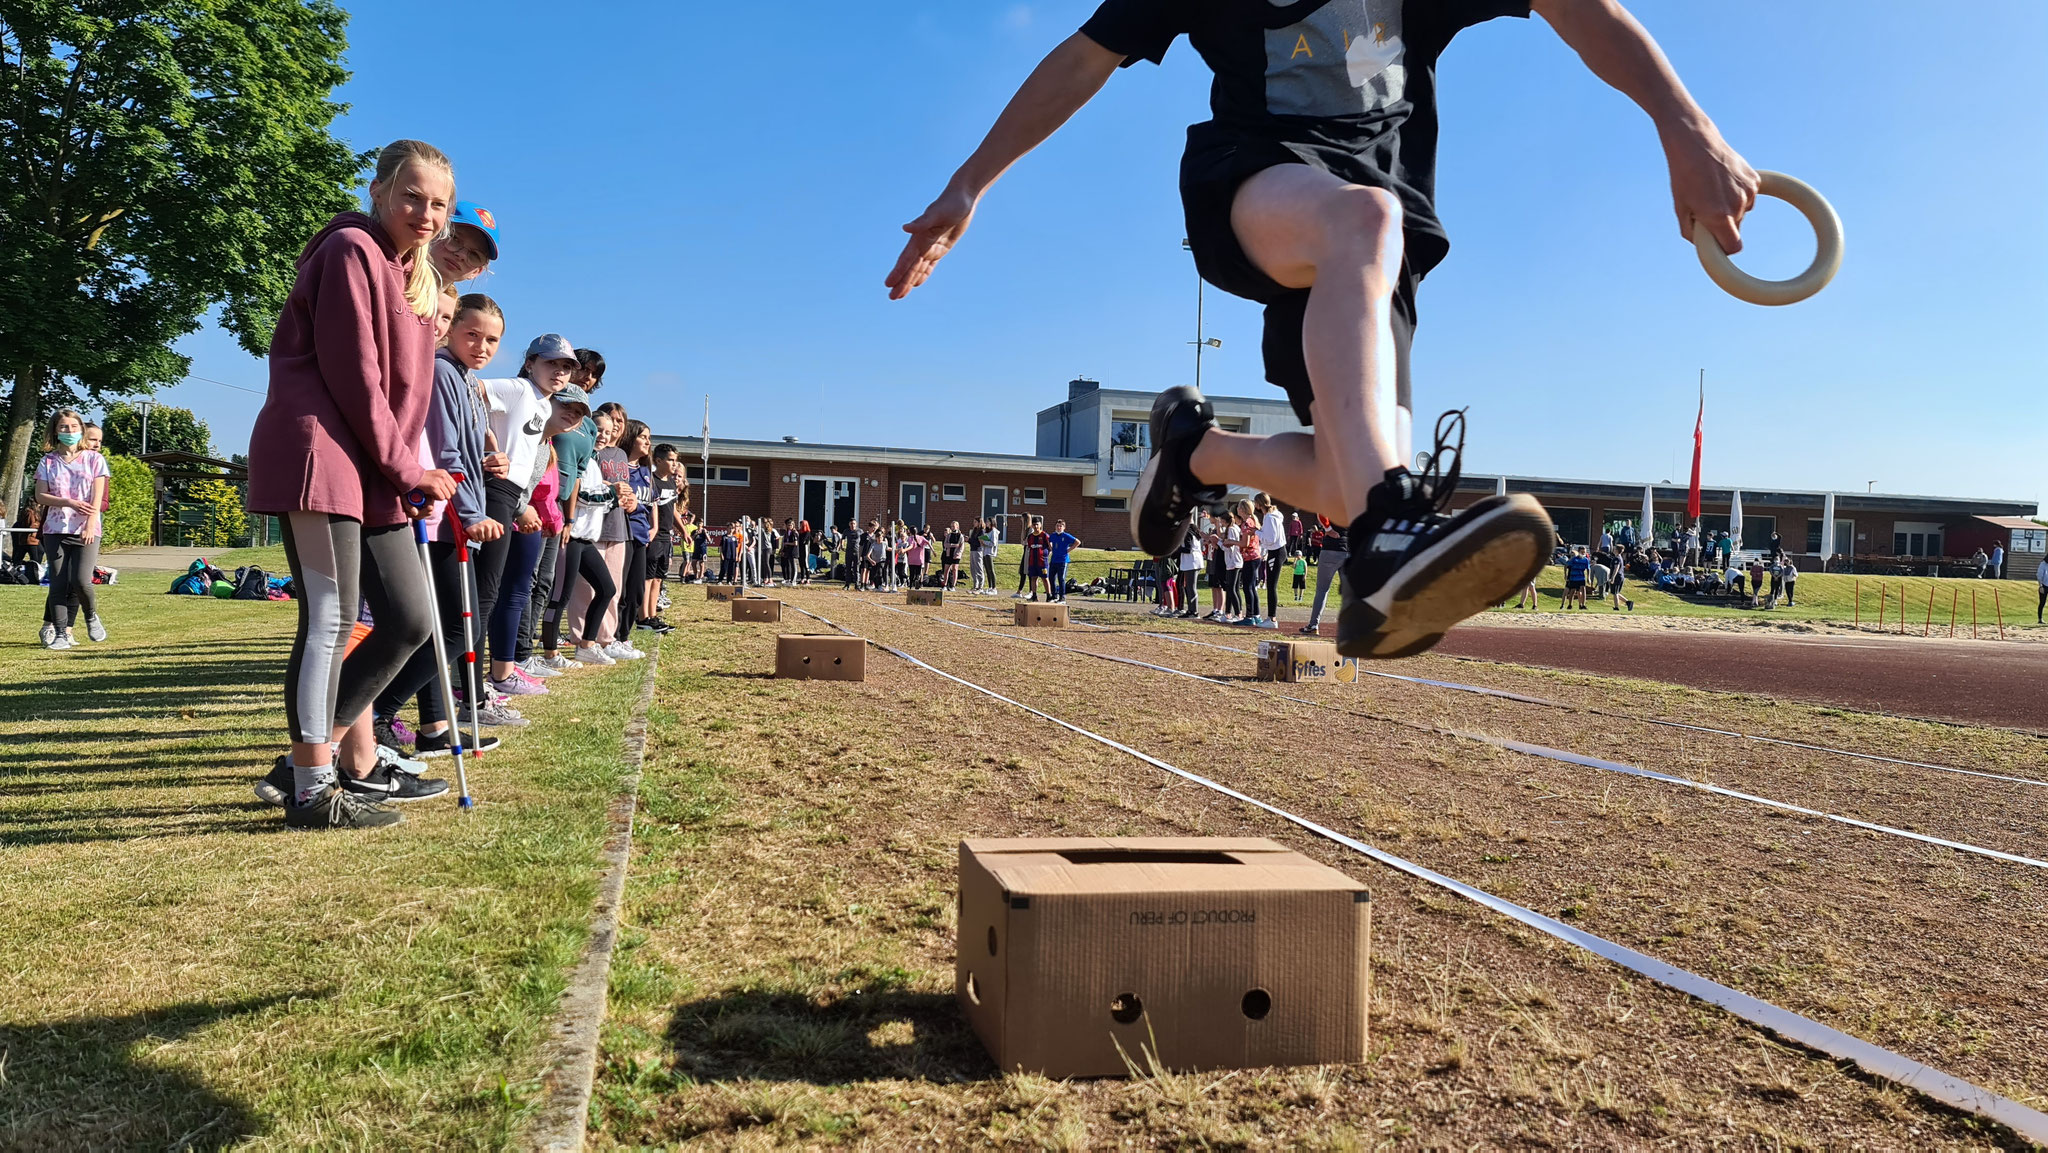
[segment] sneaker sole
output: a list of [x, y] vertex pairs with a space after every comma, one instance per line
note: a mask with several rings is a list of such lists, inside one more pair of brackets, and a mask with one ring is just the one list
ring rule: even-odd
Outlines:
[[1340, 610], [1338, 649], [1341, 656], [1368, 659], [1395, 659], [1416, 655], [1433, 647], [1451, 627], [1487, 609], [1535, 578], [1549, 560], [1554, 538], [1553, 526], [1537, 501], [1524, 493], [1488, 499], [1499, 504], [1413, 561], [1373, 597], [1346, 605]]
[[284, 793], [273, 786], [266, 780], [256, 782], [253, 788], [253, 792], [258, 799], [267, 805], [279, 807], [283, 806], [286, 800]]

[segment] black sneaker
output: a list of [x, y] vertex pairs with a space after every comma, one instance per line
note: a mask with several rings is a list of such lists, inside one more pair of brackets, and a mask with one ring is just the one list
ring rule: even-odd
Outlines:
[[293, 793], [295, 786], [294, 774], [287, 755], [279, 755], [269, 773], [254, 785], [254, 792], [258, 799], [269, 805], [282, 806]]
[[1204, 486], [1190, 473], [1190, 457], [1207, 431], [1216, 425], [1212, 406], [1192, 387], [1180, 386], [1164, 391], [1155, 399], [1150, 416], [1151, 456], [1142, 470], [1131, 503], [1131, 529], [1139, 550], [1152, 557], [1177, 554], [1189, 530], [1196, 508], [1224, 500], [1227, 490], [1221, 486]]
[[1445, 513], [1457, 486], [1463, 437], [1463, 412], [1451, 412], [1439, 419], [1431, 466], [1423, 477], [1396, 467], [1370, 492], [1367, 511], [1350, 525], [1351, 550], [1344, 566], [1337, 646], [1345, 657], [1389, 659], [1413, 655], [1433, 647], [1452, 626], [1482, 611], [1533, 580], [1548, 560], [1554, 536], [1550, 520], [1536, 499], [1526, 494], [1493, 495], [1454, 515]]
[[284, 808], [285, 824], [292, 828], [374, 828], [395, 825], [403, 821], [403, 815], [388, 805], [362, 799], [338, 787], [327, 787], [307, 804], [287, 803]]
[[376, 744], [390, 748], [402, 754], [408, 753], [413, 741], [405, 739], [405, 734], [399, 733], [394, 724], [394, 718], [374, 715], [373, 724]]
[[[398, 804], [428, 799], [446, 794], [450, 786], [446, 780], [426, 777], [394, 764], [381, 765], [371, 775], [386, 774], [391, 789], [382, 799], [385, 803]], [[409, 762], [412, 768], [420, 767], [417, 762]]]
[[401, 788], [398, 782], [400, 775], [391, 773], [388, 766], [380, 763], [363, 778], [354, 778], [344, 771], [338, 774], [339, 787], [344, 791], [359, 798], [380, 803], [392, 801]]
[[[452, 735], [454, 731], [452, 727], [439, 734], [419, 733], [416, 739], [414, 755], [421, 758], [436, 758], [450, 755], [452, 748]], [[501, 743], [500, 737], [483, 733], [480, 742], [472, 742], [465, 732], [464, 743], [465, 754], [471, 751], [489, 752], [499, 747]]]

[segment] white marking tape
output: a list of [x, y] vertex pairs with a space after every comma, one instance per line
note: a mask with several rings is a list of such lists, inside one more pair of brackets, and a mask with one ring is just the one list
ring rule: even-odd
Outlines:
[[[2048, 870], [2047, 861], [1873, 823], [1623, 763], [1526, 742], [1435, 726], [1343, 707], [1125, 657], [1088, 651], [1024, 636], [1000, 633], [937, 616], [929, 618], [961, 629], [1178, 676], [1415, 729], [1477, 742], [1545, 759], [1662, 782], [1962, 852]], [[875, 607], [920, 619], [927, 619], [892, 606], [875, 603]]]
[[[1854, 1064], [1871, 1074], [1907, 1087], [1937, 1101], [2002, 1124], [2031, 1141], [2048, 1145], [2048, 1115], [1934, 1068], [1670, 964], [1561, 922], [1385, 851], [952, 674], [872, 638], [862, 638], [891, 655], [973, 691], [1026, 712], [1159, 769], [1266, 812], [1396, 870], [1455, 893], [1494, 912], [1583, 949], [1663, 985], [1724, 1009], [1733, 1015], [1808, 1048]], [[850, 635], [857, 635], [835, 622], [792, 604], [795, 610]]]
[[[1362, 668], [1358, 671], [1365, 675], [1492, 697], [1579, 713], [1703, 733], [1852, 758], [1990, 779], [2039, 787], [2048, 787], [2048, 780], [2006, 775], [1841, 749], [1669, 720], [1641, 717], [1480, 686], [1390, 673]], [[1138, 635], [1247, 655], [1252, 651], [1164, 633], [1139, 631]]]

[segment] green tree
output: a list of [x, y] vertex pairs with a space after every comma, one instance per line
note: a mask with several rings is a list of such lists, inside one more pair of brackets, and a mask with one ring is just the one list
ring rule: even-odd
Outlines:
[[303, 244], [332, 214], [350, 207], [365, 160], [332, 136], [331, 123], [345, 109], [330, 96], [344, 80], [345, 14], [329, 0], [0, 0], [0, 374], [13, 379], [0, 466], [0, 500], [13, 509], [39, 420], [58, 402], [87, 406], [180, 379], [189, 363], [168, 347], [217, 304], [222, 325], [255, 355], [265, 351]]
[[200, 542], [200, 547], [214, 548], [233, 547], [243, 544], [249, 532], [241, 495], [237, 488], [223, 480], [200, 480], [190, 486], [189, 500], [205, 509], [205, 539]]
[[[213, 456], [209, 427], [188, 409], [152, 403], [148, 415], [148, 448], [151, 453], [179, 451], [201, 456]], [[143, 413], [139, 406], [123, 403], [109, 405], [100, 422], [103, 431], [105, 452], [138, 456], [142, 454]]]
[[109, 507], [103, 518], [103, 541], [110, 545], [145, 545], [149, 543], [155, 501], [154, 478], [148, 467], [132, 456], [109, 454], [107, 458], [111, 474], [109, 482]]

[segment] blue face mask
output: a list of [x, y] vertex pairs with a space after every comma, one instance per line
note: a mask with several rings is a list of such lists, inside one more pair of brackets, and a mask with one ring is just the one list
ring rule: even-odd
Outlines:
[[82, 438], [81, 433], [71, 432], [63, 432], [56, 435], [56, 439], [62, 446], [69, 447], [77, 445]]

